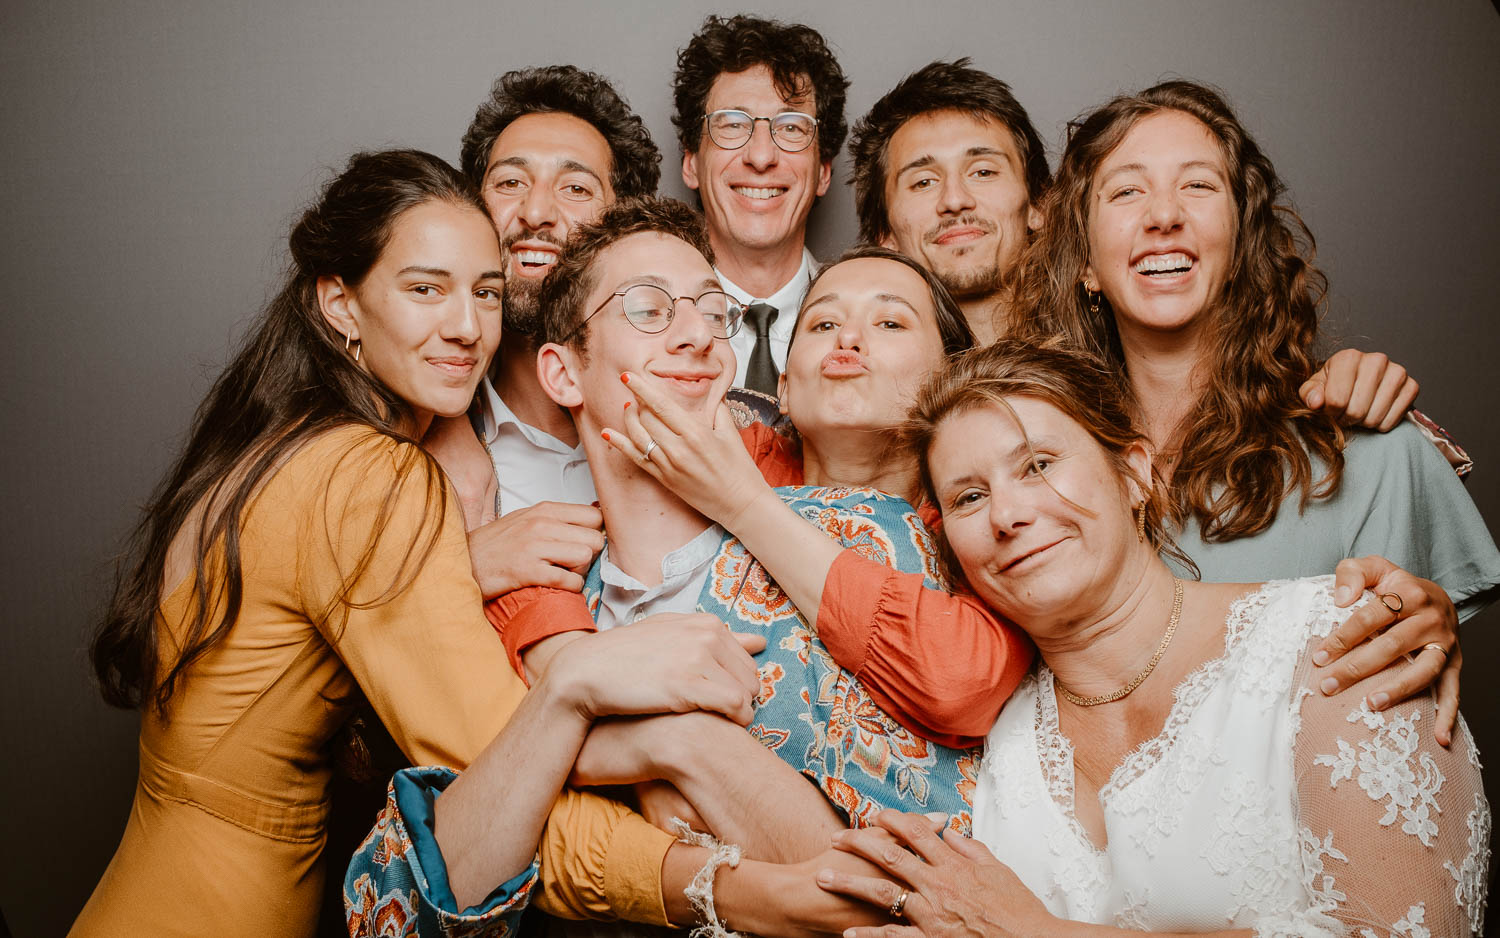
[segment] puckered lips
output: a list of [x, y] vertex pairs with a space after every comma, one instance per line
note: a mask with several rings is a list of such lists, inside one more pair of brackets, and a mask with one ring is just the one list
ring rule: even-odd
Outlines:
[[834, 379], [844, 379], [857, 377], [867, 374], [870, 369], [868, 360], [857, 351], [846, 349], [837, 349], [827, 354], [821, 361], [820, 372], [823, 377]]
[[1149, 282], [1165, 285], [1175, 285], [1196, 271], [1198, 259], [1195, 253], [1179, 245], [1154, 246], [1137, 254], [1131, 260], [1131, 268], [1133, 273]]

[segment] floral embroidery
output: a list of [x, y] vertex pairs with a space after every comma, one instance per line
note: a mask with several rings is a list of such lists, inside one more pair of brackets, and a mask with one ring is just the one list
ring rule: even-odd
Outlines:
[[[1489, 806], [1482, 793], [1475, 792], [1473, 806], [1467, 817], [1468, 832], [1467, 853], [1461, 865], [1456, 867], [1450, 860], [1444, 864], [1455, 881], [1454, 898], [1464, 912], [1473, 934], [1482, 934], [1486, 902], [1486, 896], [1490, 858], [1491, 814]], [[1467, 734], [1467, 729], [1460, 718], [1460, 725]]]
[[1148, 931], [1152, 925], [1147, 916], [1147, 904], [1149, 897], [1149, 890], [1143, 891], [1138, 895], [1129, 890], [1125, 890], [1122, 897], [1123, 905], [1114, 916], [1114, 924], [1120, 928], [1135, 931]]
[[[1425, 906], [1422, 902], [1408, 908], [1404, 918], [1394, 923], [1390, 938], [1431, 938], [1431, 931], [1425, 926]], [[1363, 928], [1360, 933], [1361, 938], [1382, 938], [1373, 929]]]
[[933, 536], [916, 512], [908, 512], [901, 518], [907, 529], [912, 546], [924, 557], [924, 575], [944, 589], [949, 589], [950, 585], [942, 568], [939, 551]]
[[1385, 714], [1374, 712], [1362, 700], [1360, 708], [1347, 716], [1348, 723], [1361, 723], [1375, 732], [1373, 738], [1360, 741], [1358, 751], [1341, 738], [1337, 739], [1338, 755], [1318, 755], [1313, 764], [1331, 766], [1330, 786], [1336, 788], [1339, 782], [1359, 775], [1359, 784], [1372, 800], [1379, 802], [1387, 799], [1386, 810], [1379, 823], [1387, 827], [1401, 816], [1403, 832], [1417, 837], [1424, 846], [1431, 846], [1438, 829], [1434, 815], [1440, 812], [1435, 797], [1445, 779], [1430, 753], [1419, 750], [1419, 710], [1404, 718], [1394, 711], [1388, 721]]
[[1334, 875], [1325, 872], [1324, 861], [1326, 857], [1348, 863], [1347, 856], [1334, 847], [1332, 830], [1321, 841], [1306, 827], [1299, 829], [1299, 843], [1302, 862], [1303, 884], [1314, 901], [1315, 910], [1325, 912], [1336, 910], [1339, 905], [1347, 901], [1348, 895], [1336, 888]]
[[[915, 735], [883, 712], [856, 677], [840, 667], [783, 592], [732, 536], [721, 545], [699, 600], [699, 610], [716, 615], [737, 631], [759, 632], [767, 638], [767, 648], [756, 657], [761, 678], [752, 733], [795, 768], [807, 774], [855, 824], [864, 823], [883, 807], [950, 814], [956, 827], [969, 829], [977, 754], [944, 748]], [[868, 490], [793, 488], [778, 491], [790, 507], [845, 547], [902, 571], [925, 573], [936, 568], [934, 557], [917, 546], [925, 542], [908, 535], [914, 510], [903, 500]]]

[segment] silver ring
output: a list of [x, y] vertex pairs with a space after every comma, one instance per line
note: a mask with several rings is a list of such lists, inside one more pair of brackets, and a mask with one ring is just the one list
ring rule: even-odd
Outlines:
[[658, 442], [652, 437], [642, 455], [643, 460], [649, 460], [653, 451], [659, 446]]
[[891, 905], [888, 910], [888, 912], [892, 918], [903, 919], [904, 911], [904, 907], [908, 898], [908, 892], [903, 891]]

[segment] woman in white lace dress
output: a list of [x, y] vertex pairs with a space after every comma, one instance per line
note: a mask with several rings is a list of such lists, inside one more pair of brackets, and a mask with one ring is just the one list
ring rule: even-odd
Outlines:
[[886, 907], [912, 927], [889, 926], [885, 934], [1097, 935], [1112, 928], [1183, 934], [1445, 936], [1481, 933], [1487, 886], [1490, 820], [1472, 740], [1461, 720], [1451, 749], [1434, 742], [1432, 697], [1425, 695], [1380, 714], [1367, 709], [1360, 691], [1328, 697], [1311, 687], [1309, 651], [1350, 613], [1333, 605], [1331, 577], [1242, 585], [1183, 581], [1160, 559], [1162, 506], [1145, 438], [1131, 426], [1128, 390], [1105, 364], [1086, 353], [1005, 341], [967, 354], [922, 393], [910, 433], [955, 559], [980, 597], [1022, 627], [1039, 647], [1040, 664], [1008, 703], [989, 736], [975, 799], [975, 835], [988, 849], [950, 834], [940, 841], [925, 818], [885, 812], [878, 828], [840, 833], [841, 846], [883, 866], [895, 882], [824, 871], [820, 884]]

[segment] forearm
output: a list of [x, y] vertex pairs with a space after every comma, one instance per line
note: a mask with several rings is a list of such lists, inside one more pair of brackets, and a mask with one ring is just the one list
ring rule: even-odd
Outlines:
[[532, 861], [543, 826], [586, 735], [590, 721], [564, 696], [545, 684], [527, 694], [506, 727], [435, 803], [435, 836], [447, 864], [450, 884], [460, 909], [471, 905]]
[[825, 850], [832, 834], [845, 826], [837, 812], [810, 781], [731, 721], [713, 714], [697, 713], [665, 718], [677, 722], [671, 746], [661, 747], [661, 776], [674, 785], [721, 841], [741, 845], [747, 857], [778, 862], [797, 862]]
[[719, 519], [726, 529], [740, 539], [749, 553], [759, 561], [814, 629], [830, 567], [845, 549], [821, 530], [801, 517], [778, 497], [772, 489], [767, 487], [734, 517]]

